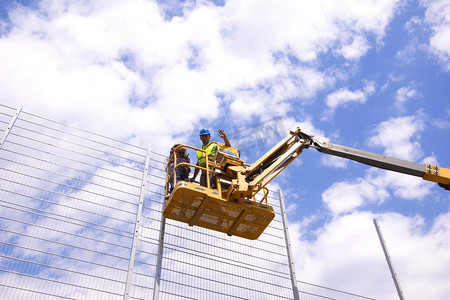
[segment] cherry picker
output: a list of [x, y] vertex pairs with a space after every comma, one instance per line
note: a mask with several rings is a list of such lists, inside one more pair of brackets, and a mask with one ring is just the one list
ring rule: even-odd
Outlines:
[[[323, 153], [356, 161], [379, 168], [420, 177], [428, 181], [437, 182], [443, 189], [450, 190], [450, 169], [444, 168], [430, 164], [420, 164], [331, 143], [328, 138], [307, 134], [301, 131], [300, 127], [295, 126], [287, 136], [250, 166], [240, 159], [240, 150], [218, 143], [219, 149], [211, 161], [205, 153], [206, 160], [206, 168], [187, 163], [179, 163], [178, 166], [186, 165], [190, 167], [197, 168], [207, 173], [207, 186], [201, 186], [194, 182], [176, 181], [176, 176], [166, 168], [166, 195], [163, 213], [165, 217], [189, 224], [249, 239], [257, 239], [266, 228], [275, 216], [273, 208], [269, 205], [267, 200], [268, 192], [266, 185], [279, 174], [296, 158], [302, 153], [304, 149], [313, 148]], [[177, 167], [176, 160], [177, 151], [174, 151], [169, 161], [175, 161], [174, 171]], [[211, 188], [210, 178], [217, 181], [216, 188]], [[185, 145], [179, 145], [197, 151], [206, 152], [197, 148]], [[172, 179], [174, 187], [169, 193], [169, 183]]]

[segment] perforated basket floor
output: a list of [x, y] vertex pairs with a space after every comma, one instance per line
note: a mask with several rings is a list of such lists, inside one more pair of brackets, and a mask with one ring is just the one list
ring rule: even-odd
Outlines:
[[186, 182], [179, 182], [171, 194], [169, 199], [166, 201], [163, 214], [167, 218], [225, 233], [242, 237], [248, 239], [257, 239], [273, 219], [275, 215], [272, 207], [252, 201], [246, 201], [242, 203], [235, 203], [226, 201], [221, 198], [217, 190], [210, 189]]

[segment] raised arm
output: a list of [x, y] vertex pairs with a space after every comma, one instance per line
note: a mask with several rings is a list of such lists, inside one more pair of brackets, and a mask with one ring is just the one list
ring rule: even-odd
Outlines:
[[220, 137], [224, 140], [224, 144], [227, 146], [231, 146], [231, 145], [224, 130], [220, 129], [218, 131], [219, 138]]

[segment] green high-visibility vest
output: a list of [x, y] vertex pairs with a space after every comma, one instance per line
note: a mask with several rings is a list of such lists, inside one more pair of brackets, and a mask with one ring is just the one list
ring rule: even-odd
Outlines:
[[203, 145], [199, 148], [206, 151], [206, 153], [199, 151], [198, 150], [196, 156], [197, 154], [198, 164], [199, 166], [204, 167], [206, 166], [206, 155], [207, 153], [208, 157], [209, 162], [210, 161], [215, 158], [214, 157], [217, 152], [218, 148], [216, 143], [215, 142], [211, 142], [206, 145]]

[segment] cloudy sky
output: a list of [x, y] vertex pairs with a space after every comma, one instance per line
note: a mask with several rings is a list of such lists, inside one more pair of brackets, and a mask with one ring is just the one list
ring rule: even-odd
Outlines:
[[[425, 0], [417, 1], [385, 0], [293, 1], [271, 0], [225, 1], [75, 0], [3, 1], [0, 10], [0, 103], [14, 107], [22, 106], [25, 111], [165, 153], [175, 141], [199, 145], [198, 132], [201, 127], [211, 128], [215, 140], [219, 128], [225, 129], [233, 145], [240, 148], [250, 164], [284, 136], [296, 122], [305, 132], [329, 137], [335, 143], [422, 163], [428, 162], [450, 167], [450, 0]], [[378, 219], [407, 299], [449, 299], [450, 292], [450, 194], [432, 183], [331, 157], [309, 149], [278, 177], [272, 188], [283, 188], [287, 207], [297, 275], [300, 280], [381, 299], [396, 299], [396, 292], [372, 220]]]

